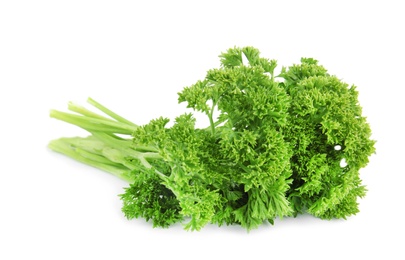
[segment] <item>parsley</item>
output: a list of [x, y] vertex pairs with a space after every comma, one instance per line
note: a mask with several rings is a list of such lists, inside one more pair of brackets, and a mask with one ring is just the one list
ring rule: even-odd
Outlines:
[[[120, 197], [123, 202], [122, 211], [128, 219], [141, 217], [152, 221], [154, 227], [167, 227], [174, 223], [182, 222], [186, 230], [199, 230], [209, 223], [224, 225], [238, 224], [249, 230], [257, 227], [266, 221], [273, 223], [274, 219], [306, 212], [323, 219], [344, 218], [358, 212], [357, 198], [365, 196], [366, 190], [359, 177], [359, 170], [367, 165], [369, 156], [375, 151], [370, 128], [366, 120], [362, 115], [355, 86], [350, 86], [331, 75], [316, 60], [307, 58], [301, 60], [301, 64], [282, 69], [280, 75], [275, 75], [276, 61], [262, 58], [258, 50], [252, 47], [230, 49], [220, 55], [221, 67], [209, 70], [206, 77], [178, 93], [179, 101], [187, 103], [187, 107], [205, 114], [211, 123], [204, 129], [195, 128], [196, 120], [191, 113], [182, 114], [175, 119], [173, 126], [168, 128], [169, 118], [156, 118], [141, 127], [116, 114], [91, 98], [87, 101], [109, 117], [95, 113], [69, 102], [70, 113], [52, 110], [51, 117], [79, 126], [91, 134], [87, 137], [60, 138], [49, 143], [51, 149], [113, 174], [129, 182], [129, 186]], [[243, 55], [249, 61], [244, 65]]]

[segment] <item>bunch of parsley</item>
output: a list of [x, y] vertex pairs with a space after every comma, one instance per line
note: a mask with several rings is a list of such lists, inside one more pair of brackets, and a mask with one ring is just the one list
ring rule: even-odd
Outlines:
[[78, 126], [91, 133], [88, 137], [61, 138], [50, 142], [49, 148], [80, 161], [111, 173], [129, 182], [129, 186], [120, 196], [123, 202], [122, 210], [128, 219], [141, 217], [152, 221], [154, 227], [167, 227], [180, 221], [187, 230], [198, 230], [210, 223], [221, 225], [237, 224], [249, 230], [257, 227], [266, 221], [273, 223], [275, 218], [295, 215], [305, 212], [324, 219], [345, 218], [358, 212], [358, 197], [364, 197], [366, 190], [359, 176], [359, 170], [367, 165], [369, 156], [375, 151], [370, 128], [361, 110], [355, 86], [350, 86], [331, 74], [314, 59], [303, 58], [300, 64], [282, 69], [280, 75], [275, 75], [276, 61], [260, 57], [259, 51], [252, 47], [232, 48], [220, 55], [221, 67], [209, 70], [206, 77], [178, 93], [179, 102], [187, 102], [187, 107], [206, 115], [211, 123], [205, 128], [196, 128], [194, 114], [186, 113], [178, 116], [170, 128], [168, 118], [157, 118], [142, 126], [136, 125], [89, 98], [88, 102], [106, 115], [101, 115], [69, 102], [70, 113], [52, 110], [50, 116]]

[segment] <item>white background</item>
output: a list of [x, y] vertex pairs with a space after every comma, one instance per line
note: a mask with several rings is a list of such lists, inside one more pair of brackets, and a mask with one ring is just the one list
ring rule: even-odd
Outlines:
[[[403, 213], [404, 203], [404, 105], [404, 8], [400, 1], [177, 1], [5, 1], [0, 3], [0, 259], [202, 259], [368, 259], [405, 259], [403, 248], [404, 226]], [[315, 57], [333, 74], [358, 87], [360, 102], [373, 130], [373, 138], [377, 140], [377, 154], [373, 155], [369, 165], [360, 172], [370, 192], [360, 202], [360, 213], [346, 220], [323, 221], [306, 215], [277, 221], [274, 226], [264, 225], [248, 233], [238, 226], [226, 227], [207, 226], [201, 232], [185, 232], [180, 225], [167, 229], [154, 229], [142, 219], [127, 222], [123, 216], [118, 195], [127, 184], [112, 176], [47, 150], [46, 144], [53, 138], [86, 134], [76, 128], [49, 118], [50, 108], [65, 110], [68, 101], [83, 103], [90, 96], [138, 124], [162, 115], [172, 118], [184, 111], [184, 105], [177, 105], [177, 92], [203, 77], [208, 69], [219, 66], [218, 55], [230, 47], [248, 45], [257, 46], [265, 57], [277, 59], [280, 65], [298, 64], [300, 57]]]

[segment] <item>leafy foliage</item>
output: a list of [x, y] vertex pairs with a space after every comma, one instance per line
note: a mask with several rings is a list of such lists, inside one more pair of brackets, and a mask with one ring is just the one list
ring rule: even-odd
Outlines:
[[286, 138], [294, 152], [291, 162], [294, 180], [290, 194], [291, 199], [294, 203], [295, 211], [300, 212], [304, 209], [315, 216], [328, 219], [336, 217], [343, 218], [358, 212], [357, 197], [363, 197], [366, 190], [359, 177], [359, 170], [368, 164], [368, 158], [374, 151], [374, 141], [370, 139], [371, 131], [358, 103], [358, 94], [355, 86], [349, 86], [334, 76], [329, 75], [324, 67], [318, 65], [315, 59], [301, 59], [302, 63], [283, 70], [281, 75], [285, 80], [284, 86], [292, 100], [290, 110], [290, 118], [289, 125], [286, 129]]
[[183, 219], [180, 213], [181, 208], [177, 199], [173, 192], [160, 183], [160, 180], [156, 174], [147, 171], [145, 172], [137, 172], [137, 177], [134, 182], [130, 184], [130, 187], [126, 188], [124, 194], [120, 195], [123, 202], [122, 210], [126, 217], [129, 219], [141, 217], [145, 218], [147, 221], [151, 219], [154, 227], [167, 227]]
[[[154, 227], [166, 227], [181, 221], [187, 230], [199, 230], [209, 223], [224, 225], [238, 224], [249, 230], [257, 227], [266, 221], [273, 223], [275, 219], [307, 212], [321, 218], [344, 218], [358, 212], [357, 198], [365, 195], [366, 190], [359, 177], [359, 170], [367, 165], [369, 156], [374, 152], [374, 141], [370, 139], [371, 131], [358, 103], [358, 95], [355, 86], [349, 86], [327, 72], [316, 60], [308, 58], [302, 59], [300, 64], [282, 69], [281, 75], [274, 75], [277, 61], [261, 58], [258, 50], [252, 47], [232, 48], [220, 55], [221, 67], [209, 70], [204, 78], [178, 92], [179, 102], [187, 102], [187, 107], [205, 114], [209, 120], [209, 126], [203, 129], [196, 128], [194, 115], [190, 113], [178, 116], [171, 127], [167, 126], [169, 119], [165, 118], [152, 119], [147, 125], [139, 126], [125, 119], [90, 98], [88, 102], [109, 116], [108, 118], [71, 103], [68, 108], [80, 115], [51, 110], [52, 117], [77, 125], [87, 130], [92, 134], [88, 137], [63, 138], [51, 141], [49, 148], [83, 162], [109, 172], [131, 183], [120, 196], [123, 202], [123, 212], [128, 219], [141, 217], [152, 221]], [[243, 55], [249, 63], [244, 63]], [[341, 165], [344, 159], [347, 165]]]

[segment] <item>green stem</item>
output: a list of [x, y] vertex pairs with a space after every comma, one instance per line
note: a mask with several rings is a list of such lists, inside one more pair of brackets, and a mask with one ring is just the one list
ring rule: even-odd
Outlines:
[[103, 158], [94, 154], [92, 155], [88, 152], [83, 152], [84, 150], [79, 149], [73, 146], [65, 139], [58, 139], [50, 142], [48, 147], [54, 151], [61, 153], [74, 159], [81, 162], [94, 167], [110, 173], [117, 177], [118, 177], [130, 183], [134, 181], [134, 179], [129, 173], [129, 169], [118, 164], [114, 164], [111, 162], [105, 163]]
[[[152, 166], [148, 160], [155, 160], [162, 159], [156, 147], [145, 145], [135, 145], [132, 140], [117, 136], [116, 134], [132, 135], [138, 126], [113, 112], [89, 97], [88, 102], [109, 116], [117, 121], [102, 116], [73, 103], [69, 103], [69, 110], [80, 114], [80, 115], [53, 110], [49, 113], [51, 117], [76, 125], [86, 130], [93, 135], [85, 138], [77, 137], [54, 140], [49, 143], [49, 148], [53, 150], [64, 154], [74, 159], [84, 163], [111, 173], [127, 181], [132, 182], [134, 178], [130, 170], [143, 170], [142, 167], [151, 170]], [[168, 178], [162, 173], [156, 170], [154, 171], [163, 179]], [[138, 165], [134, 160], [139, 161], [142, 166]]]
[[210, 112], [208, 116], [209, 118], [211, 129], [212, 135], [215, 135], [215, 124], [213, 119], [213, 115], [216, 104], [216, 103], [213, 102], [213, 104]]
[[134, 126], [138, 126], [137, 125], [126, 119], [120, 116], [107, 108], [96, 101], [89, 97], [87, 101], [88, 103], [92, 105], [98, 109], [111, 117], [119, 122], [130, 125]]
[[160, 153], [152, 152], [140, 152], [135, 150], [130, 147], [128, 143], [124, 145], [123, 141], [115, 139], [113, 136], [103, 133], [97, 132], [93, 132], [92, 135], [110, 147], [115, 149], [121, 152], [122, 153], [121, 157], [132, 157], [136, 159], [140, 160], [143, 165], [148, 168], [152, 168], [148, 161], [145, 159], [159, 159], [163, 158], [158, 154]]
[[78, 126], [86, 130], [91, 131], [97, 131], [110, 133], [125, 134], [131, 135], [138, 127], [134, 125], [128, 125], [123, 123], [117, 122], [112, 121], [108, 119], [103, 119], [86, 116], [77, 115], [69, 113], [59, 111], [55, 110], [50, 110], [50, 117], [64, 121]]
[[105, 157], [102, 156], [77, 147], [75, 148], [72, 147], [79, 155], [84, 157], [90, 160], [103, 164], [115, 166], [117, 167], [121, 167], [123, 165], [110, 160]]
[[72, 102], [69, 102], [68, 104], [68, 108], [70, 111], [78, 113], [84, 116], [86, 116], [90, 117], [104, 120], [108, 120], [112, 122], [114, 122], [113, 120], [100, 115], [89, 110], [83, 107]]

